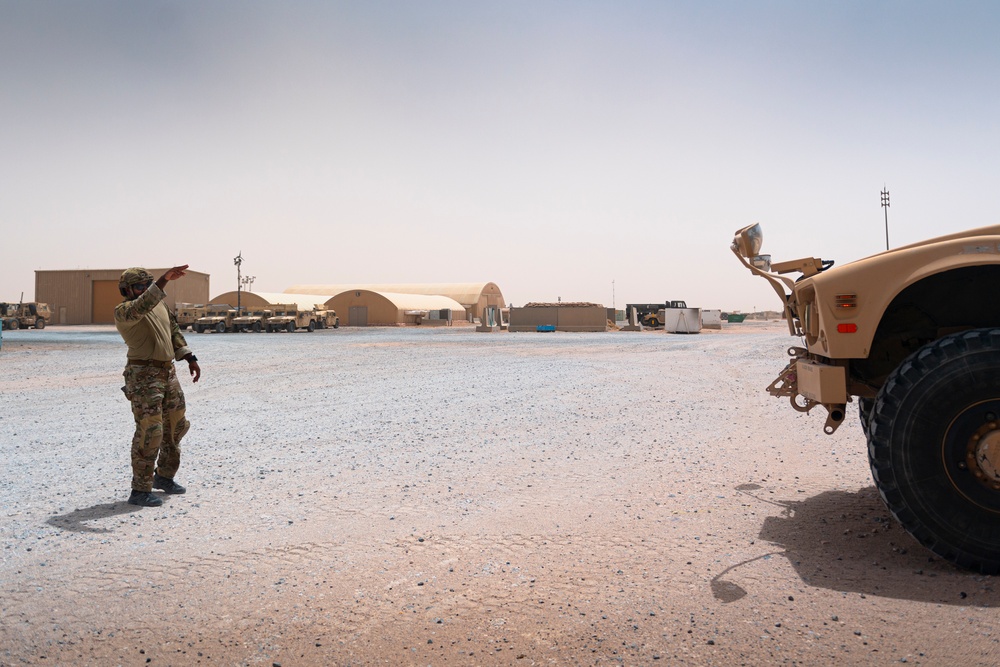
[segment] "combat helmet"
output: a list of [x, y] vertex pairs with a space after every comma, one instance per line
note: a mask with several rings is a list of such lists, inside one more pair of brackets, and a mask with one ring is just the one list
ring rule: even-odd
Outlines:
[[141, 267], [133, 267], [127, 269], [121, 274], [118, 286], [120, 292], [123, 297], [128, 297], [128, 288], [134, 285], [139, 284], [153, 282], [155, 278], [148, 271]]

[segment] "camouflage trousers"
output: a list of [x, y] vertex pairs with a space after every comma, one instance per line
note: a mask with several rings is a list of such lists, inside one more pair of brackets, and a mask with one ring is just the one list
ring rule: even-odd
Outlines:
[[166, 369], [153, 366], [128, 365], [124, 371], [125, 385], [122, 390], [130, 401], [136, 427], [132, 443], [131, 456], [133, 475], [132, 490], [151, 492], [154, 472], [165, 478], [173, 478], [180, 465], [180, 442], [191, 424], [185, 418], [186, 405], [183, 393], [172, 365]]

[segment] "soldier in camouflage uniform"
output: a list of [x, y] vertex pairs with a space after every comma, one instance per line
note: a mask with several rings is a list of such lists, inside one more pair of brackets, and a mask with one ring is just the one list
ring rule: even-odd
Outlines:
[[200, 379], [200, 368], [194, 355], [188, 347], [173, 316], [163, 302], [166, 283], [184, 276], [187, 265], [171, 268], [154, 282], [152, 274], [138, 267], [128, 269], [120, 276], [119, 289], [125, 300], [115, 308], [115, 325], [128, 347], [124, 392], [131, 404], [136, 427], [131, 450], [133, 477], [129, 504], [149, 507], [162, 505], [162, 500], [151, 492], [155, 488], [170, 494], [182, 494], [186, 489], [172, 480], [180, 465], [180, 441], [191, 425], [185, 418], [185, 399], [175, 373], [173, 360], [186, 360], [194, 383]]

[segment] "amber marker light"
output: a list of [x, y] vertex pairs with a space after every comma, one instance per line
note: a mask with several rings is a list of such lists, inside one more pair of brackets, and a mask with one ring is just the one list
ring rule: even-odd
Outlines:
[[857, 333], [857, 325], [854, 323], [841, 323], [837, 325], [837, 329], [838, 333], [846, 334], [849, 333]]
[[836, 308], [857, 308], [857, 294], [837, 294], [835, 297], [835, 304]]

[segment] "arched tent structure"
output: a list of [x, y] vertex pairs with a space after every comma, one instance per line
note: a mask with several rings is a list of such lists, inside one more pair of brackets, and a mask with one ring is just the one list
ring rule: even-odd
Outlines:
[[326, 307], [334, 309], [341, 318], [341, 324], [349, 326], [387, 326], [413, 324], [446, 323], [447, 312], [443, 318], [441, 311], [450, 310], [452, 319], [465, 319], [466, 312], [460, 303], [447, 297], [435, 295], [391, 293], [360, 289], [354, 289], [341, 292], [326, 301]]
[[349, 291], [368, 291], [387, 294], [434, 295], [446, 297], [455, 301], [474, 318], [479, 318], [485, 306], [506, 307], [502, 294], [498, 286], [492, 282], [472, 283], [377, 284], [336, 284], [294, 285], [285, 290], [286, 293], [339, 295]]
[[[240, 305], [245, 308], [264, 308], [277, 304], [286, 304], [293, 303], [297, 305], [300, 310], [311, 310], [316, 306], [322, 306], [331, 298], [331, 294], [323, 295], [311, 294], [273, 293], [250, 292], [240, 290], [239, 295]], [[237, 291], [231, 291], [218, 295], [209, 302], [215, 304], [228, 304], [235, 308], [237, 304]]]

